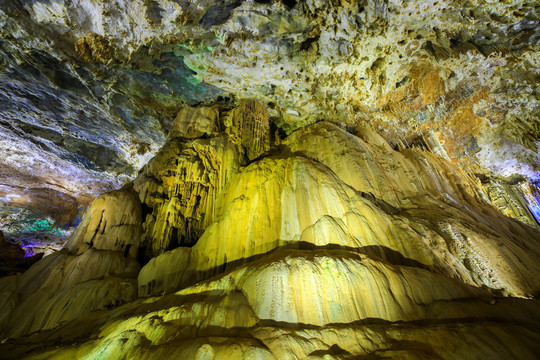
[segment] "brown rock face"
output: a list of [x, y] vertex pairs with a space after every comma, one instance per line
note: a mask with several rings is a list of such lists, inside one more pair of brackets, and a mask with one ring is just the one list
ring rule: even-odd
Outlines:
[[247, 100], [242, 103], [242, 105], [233, 110], [225, 117], [224, 122], [227, 134], [231, 137], [232, 141], [242, 146], [245, 150], [246, 155], [249, 160], [253, 160], [269, 150], [270, 146], [269, 125], [268, 114], [265, 108], [258, 101], [252, 100]]
[[0, 251], [2, 251], [2, 257], [19, 258], [23, 258], [24, 256], [24, 250], [22, 249], [18, 246], [7, 242], [2, 231], [0, 231]]
[[3, 232], [0, 230], [0, 277], [21, 273], [28, 269], [32, 264], [40, 259], [43, 254], [40, 254], [29, 258], [25, 258], [25, 252], [19, 245], [5, 241]]
[[20, 259], [24, 258], [25, 253], [23, 249], [21, 249], [18, 245], [7, 242], [2, 231], [0, 231], [0, 257], [4, 262], [8, 259]]
[[101, 35], [95, 33], [91, 33], [87, 35], [78, 39], [74, 44], [77, 55], [82, 59], [88, 62], [96, 62], [107, 63], [114, 58], [114, 52], [108, 40]]
[[139, 174], [130, 186], [102, 195], [92, 205], [63, 251], [45, 257], [22, 275], [0, 279], [0, 328], [3, 340], [0, 355], [15, 358], [79, 358], [312, 359], [381, 358], [432, 359], [535, 359], [540, 352], [540, 307], [536, 298], [540, 292], [540, 230], [527, 202], [537, 195], [534, 185], [513, 186], [482, 182], [450, 161], [434, 133], [425, 132], [416, 147], [394, 149], [368, 125], [345, 130], [329, 122], [319, 122], [296, 131], [271, 148], [269, 120], [261, 104], [250, 100], [232, 110], [224, 107], [187, 108], [181, 111], [166, 144]]
[[15, 244], [8, 243], [4, 237], [4, 233], [0, 230], [0, 259], [2, 262], [10, 260], [19, 260], [24, 258], [24, 250], [19, 246]]

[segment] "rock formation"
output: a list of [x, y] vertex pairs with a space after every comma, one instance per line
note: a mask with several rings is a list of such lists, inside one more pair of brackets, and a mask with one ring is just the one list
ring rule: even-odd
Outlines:
[[483, 1], [419, 0], [194, 0], [0, 0], [0, 358], [15, 359], [355, 359], [536, 359], [540, 357], [540, 86], [540, 7], [532, 0]]
[[[126, 0], [29, 1], [15, 0], [0, 2], [0, 166], [0, 198], [7, 210], [0, 213], [0, 224], [22, 207], [31, 215], [17, 218], [23, 225], [28, 218], [53, 219], [61, 229], [72, 224], [96, 196], [128, 183], [165, 143], [175, 116], [180, 109], [201, 104], [239, 106], [239, 99], [256, 98], [264, 104], [273, 125], [286, 134], [324, 119], [345, 128], [369, 122], [394, 148], [418, 146], [418, 138], [435, 153], [442, 152], [468, 172], [506, 187], [540, 181], [538, 150], [540, 104], [537, 70], [540, 66], [539, 17], [534, 0], [489, 1], [411, 0], [319, 0], [297, 1], [273, 0], [199, 0], [195, 2], [172, 0]], [[260, 138], [246, 154], [251, 160], [267, 149], [268, 139]], [[252, 131], [250, 117], [264, 115], [257, 110], [243, 119], [233, 116], [230, 121], [247, 124], [238, 131]], [[209, 123], [202, 117], [197, 118], [201, 132], [212, 134], [213, 115], [207, 112]], [[188, 137], [201, 135], [185, 124], [178, 130]], [[434, 151], [434, 138], [443, 146]]]
[[[219, 110], [210, 108], [186, 108], [179, 113], [173, 126], [167, 143], [149, 163], [134, 181], [136, 191], [138, 191], [141, 202], [152, 210], [145, 218], [144, 241], [155, 256], [180, 245], [193, 245], [214, 217], [214, 204], [222, 188], [239, 167], [241, 149], [227, 137], [219, 135]], [[206, 139], [198, 138], [203, 136], [213, 136]]]
[[527, 196], [536, 196], [533, 189], [499, 185], [468, 174], [450, 160], [432, 134], [426, 132], [422, 147], [393, 148], [367, 124], [346, 130], [329, 122], [318, 122], [283, 137], [270, 127], [265, 108], [258, 101], [248, 100], [234, 108], [220, 105], [185, 108], [179, 112], [167, 141], [130, 184], [96, 198], [63, 250], [40, 260], [25, 273], [0, 279], [2, 297], [0, 358], [107, 359], [191, 358], [196, 359], [334, 359], [357, 358], [465, 359], [535, 359], [540, 353], [540, 241], [540, 228], [529, 208]]

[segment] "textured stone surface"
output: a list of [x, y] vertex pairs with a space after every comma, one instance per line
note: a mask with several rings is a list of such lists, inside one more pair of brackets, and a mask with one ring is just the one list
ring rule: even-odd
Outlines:
[[239, 165], [239, 153], [234, 145], [224, 136], [208, 139], [197, 139], [190, 142], [184, 142], [178, 139], [168, 142], [149, 163], [135, 180], [135, 188], [139, 193], [140, 200], [151, 209], [151, 213], [146, 215], [144, 227], [144, 242], [154, 255], [167, 250], [173, 249], [179, 245], [193, 245], [214, 216], [214, 204], [218, 195], [228, 180], [236, 171]]
[[[534, 217], [519, 218], [536, 195], [533, 188], [502, 186], [469, 176], [439, 151], [431, 133], [419, 147], [395, 150], [369, 127], [358, 127], [351, 133], [324, 121], [294, 132], [270, 150], [270, 154], [240, 166], [241, 160], [248, 152], [244, 138], [253, 139], [252, 131], [229, 132], [224, 124], [246, 106], [231, 109], [221, 109], [215, 123], [226, 133], [211, 137], [202, 131], [196, 139], [174, 136], [142, 170], [132, 186], [106, 194], [95, 200], [63, 251], [43, 258], [25, 273], [0, 279], [2, 295], [0, 326], [4, 340], [0, 357], [93, 359], [99, 356], [122, 358], [192, 357], [197, 358], [340, 358], [353, 356], [452, 359], [473, 358], [534, 359], [538, 351], [540, 308], [536, 299], [540, 290], [539, 227], [531, 225]], [[190, 243], [167, 238], [179, 219], [186, 225], [196, 225], [201, 234], [192, 233]], [[52, 338], [59, 346], [45, 346]]]
[[135, 298], [137, 294], [136, 279], [141, 267], [136, 259], [139, 250], [142, 227], [141, 205], [136, 194], [129, 187], [103, 195], [94, 201], [80, 225], [73, 234], [63, 250], [48, 256], [35, 264], [23, 274], [16, 277], [6, 278], [6, 287], [12, 290], [8, 293], [6, 302], [11, 305], [11, 310], [5, 314], [1, 326], [1, 334], [24, 335], [38, 330], [53, 328], [63, 321], [72, 320], [93, 310], [111, 307]]
[[245, 150], [245, 154], [249, 160], [253, 160], [267, 152], [270, 148], [270, 131], [268, 115], [267, 111], [261, 103], [255, 100], [248, 100], [243, 102], [240, 106], [234, 109], [225, 116], [224, 123], [227, 134], [231, 137], [232, 141], [242, 146]]
[[[540, 206], [538, 144], [538, 6], [530, 1], [298, 1], [61, 1], [0, 1], [0, 225], [9, 241], [33, 241], [52, 251], [86, 213], [63, 250], [44, 257], [24, 273], [0, 278], [0, 358], [199, 358], [325, 358], [536, 359], [540, 351], [540, 242]], [[54, 244], [43, 244], [54, 233]]]
[[19, 259], [24, 257], [24, 252], [18, 245], [6, 242], [3, 232], [0, 231], [0, 249], [1, 255], [0, 255], [2, 259], [8, 258]]
[[[322, 355], [339, 358], [345, 354], [351, 356], [385, 356], [410, 358], [447, 359], [480, 358], [487, 355], [496, 359], [534, 359], [538, 351], [538, 334], [534, 330], [540, 315], [538, 307], [526, 300], [504, 299], [491, 300], [487, 292], [471, 288], [420, 269], [393, 266], [363, 256], [351, 255], [338, 251], [325, 251], [306, 255], [299, 252], [277, 253], [209, 282], [185, 289], [175, 294], [138, 300], [113, 310], [93, 312], [51, 332], [43, 332], [26, 339], [26, 348], [22, 349], [10, 340], [3, 347], [12, 355], [25, 353], [24, 358], [72, 358], [91, 359], [97, 356], [128, 358], [159, 358], [163, 356], [185, 356], [195, 359], [197, 354], [214, 354], [216, 358], [238, 357], [257, 358], [318, 358]], [[56, 338], [69, 342], [69, 346], [36, 349], [35, 345]], [[389, 322], [385, 319], [414, 319], [419, 317], [424, 321]], [[333, 294], [330, 301], [320, 301], [323, 294]], [[372, 277], [380, 277], [379, 282], [363, 281]], [[384, 297], [390, 302], [382, 302], [374, 294]], [[329, 322], [333, 324], [325, 326], [309, 324]], [[296, 323], [301, 318], [309, 323]], [[339, 292], [331, 291], [338, 286]]]
[[137, 256], [141, 238], [142, 222], [143, 222], [141, 206], [137, 194], [128, 187], [128, 188], [104, 194], [96, 199], [92, 204], [83, 220], [71, 237], [65, 246], [71, 253], [80, 254], [91, 248], [102, 250], [119, 251], [134, 258]]
[[101, 251], [92, 249], [79, 256], [71, 255], [63, 251], [46, 257], [32, 266], [29, 270], [22, 275], [5, 278], [6, 283], [4, 288], [13, 290], [6, 295], [6, 300], [11, 306], [11, 311], [4, 315], [1, 329], [3, 335], [20, 336], [39, 330], [53, 328], [63, 321], [68, 321], [95, 310], [111, 307], [136, 298], [136, 281], [134, 280], [140, 268], [136, 260], [124, 257], [120, 252]]
[[[320, 163], [298, 156], [286, 158], [268, 158], [246, 167], [230, 182], [217, 202], [215, 220], [198, 241], [188, 259], [185, 251], [178, 252], [178, 259], [174, 268], [168, 265], [175, 255], [167, 254], [168, 260], [158, 260], [156, 274], [171, 271], [178, 274], [177, 285], [200, 279], [200, 271], [220, 272], [227, 263], [236, 264], [279, 247], [330, 246], [353, 248], [402, 264], [429, 267], [433, 270], [469, 283], [504, 289], [515, 294], [534, 294], [539, 288], [536, 274], [540, 271], [535, 260], [540, 254], [537, 241], [538, 229], [508, 220], [491, 203], [480, 185], [455, 166], [428, 153], [408, 150], [403, 154], [387, 147], [377, 148], [377, 136], [374, 143], [368, 143], [329, 124], [321, 123], [291, 135], [283, 144], [294, 144], [293, 151], [317, 159]], [[238, 234], [246, 234], [243, 244], [238, 246]], [[142, 284], [148, 290], [150, 280], [147, 276]], [[169, 290], [168, 285], [164, 288], [157, 286], [154, 291]]]
[[[319, 120], [329, 120], [344, 127], [370, 122], [392, 145], [408, 147], [427, 130], [439, 139], [446, 154], [469, 173], [492, 174], [512, 181], [523, 179], [538, 181], [540, 165], [538, 158], [538, 9], [534, 2], [523, 0], [505, 2], [399, 1], [213, 1], [181, 2], [168, 0], [150, 1], [79, 1], [59, 1], [3, 2], [0, 6], [0, 99], [1, 154], [0, 195], [6, 203], [48, 212], [46, 198], [70, 197], [69, 205], [57, 200], [54, 219], [79, 215], [72, 209], [87, 206], [93, 197], [119, 186], [154, 155], [163, 144], [176, 114], [186, 104], [193, 105], [210, 100], [239, 105], [239, 99], [256, 98], [266, 105], [272, 124], [287, 133]], [[267, 139], [257, 146], [264, 150]]]
[[204, 135], [209, 136], [216, 135], [218, 132], [219, 120], [219, 112], [217, 108], [208, 108], [204, 107], [194, 108], [187, 106], [179, 112], [169, 133], [169, 138], [183, 137], [184, 138], [198, 138]]
[[533, 204], [536, 202], [534, 195], [532, 194], [529, 186], [520, 187], [517, 185], [503, 184], [495, 182], [489, 182], [483, 185], [490, 200], [504, 215], [517, 219], [524, 223], [534, 226], [537, 226], [538, 223], [532, 212], [529, 208], [534, 209], [534, 206], [529, 205], [527, 199], [529, 198]]

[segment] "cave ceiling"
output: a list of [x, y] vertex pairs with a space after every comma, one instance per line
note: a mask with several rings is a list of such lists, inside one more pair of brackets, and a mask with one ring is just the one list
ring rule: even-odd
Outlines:
[[540, 116], [540, 5], [535, 1], [418, 1], [373, 0], [355, 1], [301, 1], [63, 0], [0, 0], [0, 225], [7, 234], [24, 231], [21, 221], [51, 219], [59, 228], [76, 224], [78, 216], [97, 195], [121, 186], [133, 178], [165, 142], [177, 112], [187, 105], [214, 103], [232, 107], [247, 98], [255, 98], [265, 105], [277, 134], [286, 135], [315, 122], [327, 120], [346, 130], [367, 123], [395, 149], [414, 146], [420, 136], [427, 134], [438, 138], [447, 156], [468, 173], [512, 183], [540, 181], [539, 139]]

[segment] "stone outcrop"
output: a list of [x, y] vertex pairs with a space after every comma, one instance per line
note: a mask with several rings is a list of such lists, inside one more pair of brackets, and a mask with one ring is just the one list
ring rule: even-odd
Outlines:
[[24, 258], [25, 253], [23, 249], [17, 245], [7, 242], [2, 231], [0, 231], [0, 259], [5, 260], [10, 258], [13, 259], [20, 259]]
[[186, 106], [179, 112], [169, 133], [169, 140], [177, 137], [188, 138], [198, 138], [204, 136], [215, 136], [219, 131], [219, 110], [215, 107], [205, 107], [193, 108], [189, 106]]
[[535, 207], [537, 201], [529, 184], [515, 185], [490, 181], [483, 185], [490, 200], [504, 215], [517, 219], [522, 222], [534, 226], [538, 226], [538, 219], [536, 219], [530, 209]]
[[146, 215], [144, 226], [144, 241], [155, 255], [164, 251], [172, 249], [180, 245], [193, 245], [213, 218], [216, 199], [225, 184], [238, 168], [239, 164], [239, 154], [235, 146], [223, 136], [214, 138], [197, 140], [190, 142], [184, 142], [178, 139], [170, 141], [143, 170], [135, 181], [135, 188], [139, 193], [141, 201], [151, 209], [151, 213]]
[[83, 220], [62, 251], [50, 255], [35, 264], [22, 275], [16, 275], [5, 279], [9, 292], [5, 293], [5, 303], [9, 305], [5, 310], [0, 328], [0, 333], [18, 336], [41, 330], [53, 328], [65, 321], [70, 321], [82, 315], [95, 310], [113, 307], [134, 299], [137, 295], [136, 278], [140, 270], [140, 266], [136, 259], [140, 245], [142, 216], [140, 203], [135, 193], [129, 187], [100, 196], [89, 208]]
[[[384, 141], [371, 132], [372, 143], [366, 142], [328, 123], [320, 123], [292, 135], [283, 142], [294, 154], [284, 158], [269, 157], [244, 168], [230, 182], [217, 202], [215, 218], [192, 249], [158, 257], [152, 265], [156, 274], [176, 273], [176, 286], [187, 285], [200, 278], [200, 274], [206, 272], [212, 275], [229, 267], [279, 248], [332, 247], [351, 249], [380, 257], [395, 264], [424, 267], [473, 285], [502, 289], [516, 295], [532, 295], [540, 289], [536, 275], [540, 270], [534, 259], [540, 257], [540, 249], [537, 244], [538, 230], [519, 223], [509, 221], [492, 206], [481, 186], [469, 178], [457, 167], [429, 153], [416, 151], [397, 152], [383, 145]], [[142, 293], [151, 294], [170, 289], [170, 280], [163, 289], [147, 276], [139, 279]], [[242, 245], [238, 245], [238, 234], [244, 234]], [[501, 248], [501, 236], [505, 245]]]
[[262, 155], [270, 149], [270, 129], [268, 115], [267, 111], [260, 102], [253, 100], [243, 101], [242, 105], [234, 109], [225, 116], [224, 120], [224, 124], [227, 134], [231, 137], [232, 141], [242, 146], [245, 150], [245, 154], [250, 161]]
[[[169, 135], [169, 141], [148, 164], [134, 181], [135, 190], [139, 192], [140, 200], [152, 210], [145, 218], [144, 240], [153, 255], [181, 246], [192, 246], [202, 234], [205, 228], [212, 223], [215, 215], [217, 198], [226, 184], [237, 171], [245, 156], [249, 160], [259, 157], [270, 149], [270, 132], [268, 115], [262, 105], [254, 100], [247, 100], [236, 108], [221, 114], [217, 107], [186, 108], [180, 111]], [[223, 127], [225, 134], [221, 135], [216, 131]]]
[[121, 190], [111, 192], [97, 198], [92, 204], [83, 220], [65, 246], [70, 252], [79, 255], [91, 248], [99, 250], [118, 251], [133, 258], [137, 256], [141, 236], [142, 210], [137, 194], [128, 188]]
[[463, 171], [445, 155], [433, 134], [425, 134], [424, 146], [393, 148], [368, 125], [345, 130], [329, 122], [318, 122], [280, 139], [271, 133], [263, 106], [252, 99], [233, 109], [225, 107], [187, 108], [179, 114], [168, 141], [131, 184], [96, 199], [63, 250], [44, 258], [23, 274], [0, 279], [0, 328], [3, 340], [0, 358], [177, 358], [338, 359], [359, 357], [449, 359], [535, 359], [540, 350], [540, 307], [536, 298], [540, 292], [540, 229], [525, 212], [537, 195], [533, 185], [494, 193], [486, 182]]
[[114, 59], [114, 51], [111, 46], [108, 40], [101, 35], [95, 33], [91, 33], [87, 35], [78, 39], [74, 44], [77, 55], [82, 59], [88, 62], [101, 62], [105, 64]]
[[40, 254], [32, 256], [27, 256], [24, 249], [19, 246], [18, 244], [7, 241], [6, 240], [2, 231], [0, 231], [0, 277], [22, 273], [29, 268], [32, 264], [40, 259], [43, 254]]

